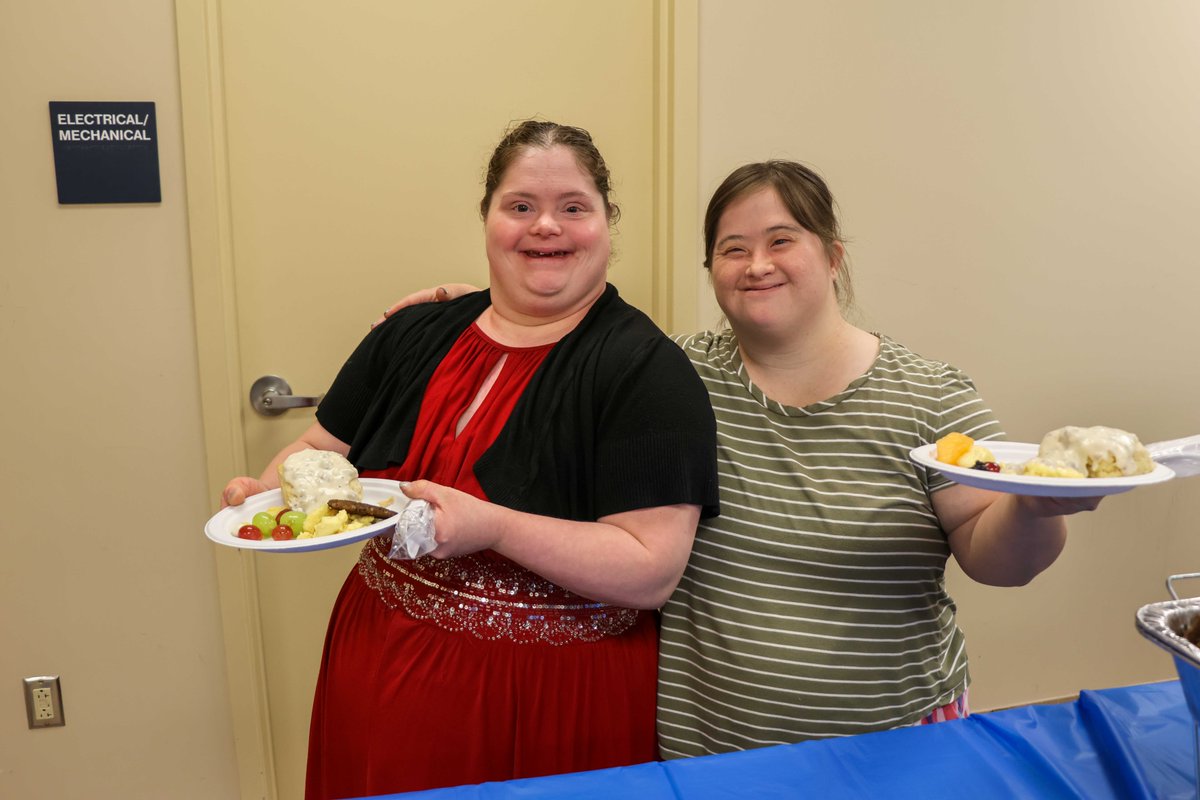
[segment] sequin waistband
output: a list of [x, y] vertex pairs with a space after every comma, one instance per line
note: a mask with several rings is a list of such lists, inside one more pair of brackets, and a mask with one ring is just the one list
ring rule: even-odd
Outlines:
[[387, 557], [391, 537], [383, 536], [368, 541], [359, 557], [358, 570], [366, 585], [376, 591], [385, 605], [394, 610], [401, 607], [412, 618], [428, 621], [447, 630], [467, 632], [485, 640], [505, 639], [520, 643], [549, 643], [590, 642], [625, 632], [638, 620], [638, 610], [597, 603], [574, 594], [509, 561], [491, 559], [478, 554], [442, 560], [425, 557], [410, 561], [393, 561]]

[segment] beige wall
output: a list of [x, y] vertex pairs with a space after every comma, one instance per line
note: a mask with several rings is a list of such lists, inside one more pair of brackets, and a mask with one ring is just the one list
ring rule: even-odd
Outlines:
[[[0, 5], [0, 325], [0, 363], [4, 374], [0, 437], [5, 451], [0, 482], [0, 700], [0, 798], [229, 798], [238, 792], [212, 552], [196, 525], [210, 513], [201, 436], [182, 162], [174, 17], [169, 0], [113, 0], [109, 2], [8, 0]], [[156, 101], [163, 201], [155, 205], [58, 206], [47, 103], [52, 100]], [[61, 675], [66, 727], [27, 730], [21, 678], [48, 673]]]
[[[1150, 441], [1200, 433], [1195, 311], [1200, 275], [1193, 265], [1195, 220], [1200, 216], [1200, 120], [1195, 99], [1200, 93], [1200, 6], [1193, 2], [1128, 3], [1123, 0], [995, 3], [707, 0], [700, 5], [700, 185], [705, 196], [734, 165], [778, 156], [805, 161], [824, 173], [841, 205], [864, 327], [885, 332], [925, 355], [949, 361], [971, 374], [1014, 440], [1030, 441], [1063, 424], [1106, 424], [1131, 429]], [[1179, 482], [1107, 499], [1096, 513], [1073, 520], [1066, 553], [1026, 589], [986, 589], [952, 572], [975, 679], [972, 705], [987, 708], [1073, 694], [1076, 690], [1170, 677], [1170, 658], [1134, 633], [1134, 612], [1144, 603], [1165, 599], [1164, 576], [1200, 568], [1197, 486]]]
[[[1190, 317], [1200, 280], [1188, 262], [1197, 179], [1200, 8], [1189, 2], [1036, 4], [914, 4], [712, 1], [701, 3], [700, 192], [708, 193], [730, 167], [747, 160], [779, 155], [807, 160], [827, 174], [842, 204], [865, 324], [972, 373], [1014, 438], [1028, 439], [1065, 422], [1118, 424], [1154, 440], [1196, 433], [1198, 384]], [[202, 455], [172, 5], [165, 1], [8, 0], [0, 12], [0, 357], [5, 379], [0, 544], [0, 797], [232, 798], [238, 790], [211, 548], [194, 528], [211, 510]], [[1162, 577], [1200, 565], [1196, 499], [1179, 484], [1108, 499], [1097, 514], [1076, 520], [1067, 553], [1048, 573], [1021, 591], [985, 589], [951, 576], [973, 655], [976, 707], [1004, 705], [1172, 675], [1169, 660], [1132, 631], [1136, 606], [1163, 597]], [[53, 100], [156, 100], [164, 203], [150, 206], [61, 207], [56, 204], [46, 103]], [[63, 728], [27, 731], [19, 679], [44, 672], [62, 675], [68, 725]]]

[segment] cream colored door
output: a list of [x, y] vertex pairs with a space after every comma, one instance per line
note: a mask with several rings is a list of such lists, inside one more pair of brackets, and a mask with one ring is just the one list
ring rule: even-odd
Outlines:
[[[674, 123], [682, 108], [690, 121], [694, 104], [675, 97], [678, 54], [672, 36], [694, 30], [694, 10], [678, 17], [674, 5], [632, 0], [594, 4], [542, 1], [441, 3], [177, 0], [202, 375], [212, 483], [239, 470], [257, 474], [273, 454], [312, 422], [311, 410], [266, 419], [251, 412], [245, 398], [250, 384], [262, 374], [282, 375], [297, 394], [321, 393], [378, 313], [404, 293], [441, 281], [487, 282], [478, 207], [485, 158], [510, 121], [538, 116], [590, 129], [611, 167], [622, 215], [611, 276], [625, 297], [669, 327], [677, 305], [668, 268], [675, 240], [663, 232], [677, 202], [682, 179], [670, 156], [681, 139]], [[230, 672], [244, 793], [301, 797], [310, 706], [328, 613], [358, 550], [357, 546], [309, 554], [220, 554]]]

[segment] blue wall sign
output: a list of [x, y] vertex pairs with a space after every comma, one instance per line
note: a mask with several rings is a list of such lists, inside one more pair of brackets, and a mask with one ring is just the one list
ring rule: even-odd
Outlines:
[[154, 102], [64, 102], [50, 101], [49, 105], [58, 198], [60, 204], [125, 203], [161, 203], [155, 108]]

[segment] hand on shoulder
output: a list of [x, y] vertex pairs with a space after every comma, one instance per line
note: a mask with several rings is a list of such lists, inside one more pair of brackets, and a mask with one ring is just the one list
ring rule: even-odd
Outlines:
[[375, 320], [371, 325], [373, 329], [401, 309], [418, 304], [443, 302], [455, 299], [469, 293], [479, 291], [479, 287], [470, 284], [460, 283], [452, 283], [419, 290], [404, 297], [385, 310], [382, 316]]

